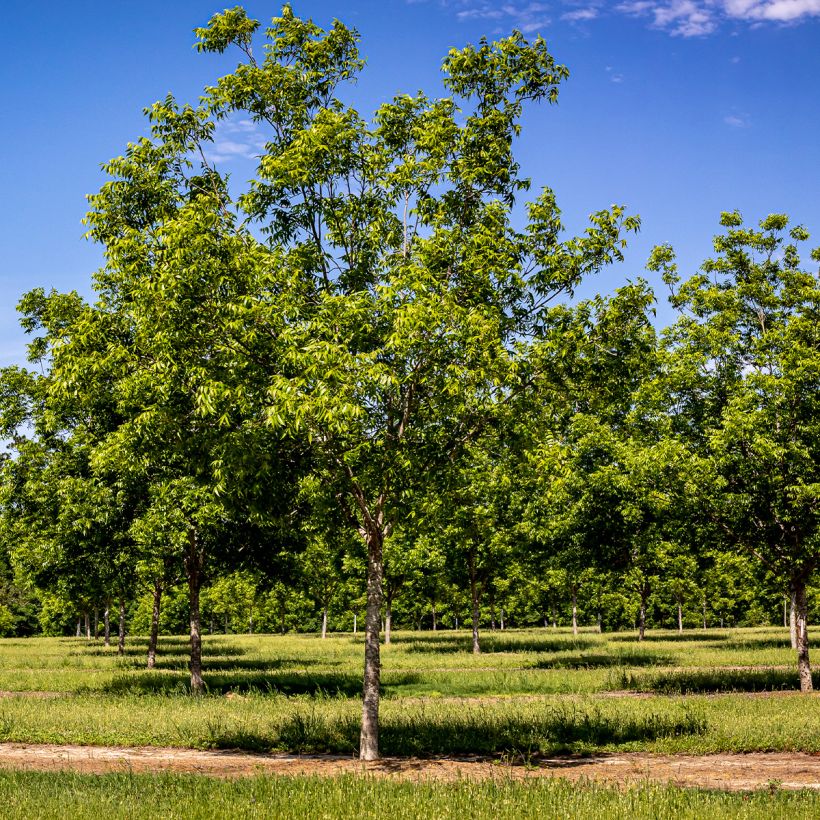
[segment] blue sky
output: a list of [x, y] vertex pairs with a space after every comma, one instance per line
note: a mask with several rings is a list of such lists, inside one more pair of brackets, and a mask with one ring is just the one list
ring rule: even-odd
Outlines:
[[[643, 231], [633, 242], [625, 264], [589, 284], [587, 291], [609, 291], [629, 277], [640, 275], [651, 245], [664, 241], [676, 245], [685, 271], [692, 271], [708, 253], [720, 210], [739, 208], [749, 220], [783, 210], [813, 231], [814, 246], [820, 238], [820, 0], [545, 0], [541, 2], [496, 2], [489, 0], [391, 0], [339, 3], [326, 0], [302, 0], [293, 4], [296, 12], [326, 25], [336, 16], [360, 31], [368, 65], [352, 95], [363, 113], [397, 92], [440, 91], [439, 63], [449, 48], [519, 28], [527, 35], [543, 34], [555, 56], [572, 71], [558, 104], [529, 111], [518, 152], [524, 170], [536, 186], [553, 186], [569, 227], [578, 231], [591, 211], [619, 202], [643, 217]], [[13, 310], [22, 292], [36, 286], [89, 293], [90, 276], [100, 262], [100, 250], [81, 239], [85, 197], [103, 182], [100, 165], [147, 131], [141, 109], [172, 91], [181, 101], [195, 101], [203, 86], [230, 70], [235, 59], [194, 53], [192, 29], [228, 4], [206, 0], [78, 0], [69, 4], [52, 0], [3, 0], [5, 42], [0, 58], [4, 119], [0, 135], [0, 232], [0, 365], [23, 361], [25, 341]], [[257, 134], [238, 127], [221, 133], [215, 150], [236, 178], [248, 177]], [[250, 15], [267, 22], [280, 5], [255, 0], [244, 4]], [[660, 321], [671, 318], [661, 303]]]

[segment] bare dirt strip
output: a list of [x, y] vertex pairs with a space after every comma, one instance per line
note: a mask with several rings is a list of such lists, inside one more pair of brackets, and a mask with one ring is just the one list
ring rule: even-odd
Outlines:
[[274, 755], [155, 747], [114, 747], [3, 743], [0, 747], [0, 769], [48, 771], [68, 771], [97, 774], [111, 772], [190, 773], [229, 778], [259, 775], [316, 776], [329, 777], [347, 773], [414, 781], [507, 780], [559, 777], [574, 781], [587, 780], [619, 785], [650, 781], [692, 787], [738, 791], [766, 788], [801, 789], [820, 789], [820, 755], [793, 753], [722, 754], [697, 756], [683, 755], [654, 755], [637, 753], [543, 759], [532, 765], [519, 765], [480, 759], [404, 759], [388, 758], [365, 764], [351, 757]]

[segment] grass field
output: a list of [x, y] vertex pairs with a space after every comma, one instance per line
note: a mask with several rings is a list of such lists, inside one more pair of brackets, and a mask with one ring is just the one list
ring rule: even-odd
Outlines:
[[656, 820], [660, 818], [691, 818], [716, 820], [774, 818], [793, 820], [816, 818], [820, 812], [820, 795], [766, 790], [750, 794], [732, 794], [646, 785], [621, 789], [590, 784], [580, 787], [559, 781], [500, 782], [436, 784], [428, 783], [393, 783], [348, 776], [329, 779], [303, 778], [255, 778], [228, 782], [197, 776], [89, 775], [26, 773], [0, 773], [0, 796], [4, 819], [63, 818], [98, 820], [102, 817], [125, 818], [276, 818], [280, 820], [315, 818], [461, 818], [500, 820], [527, 818], [572, 818], [576, 820]]
[[[820, 753], [820, 714], [814, 698], [800, 696], [787, 634], [781, 628], [677, 633], [655, 632], [639, 645], [632, 634], [571, 634], [560, 631], [507, 631], [484, 635], [482, 655], [471, 654], [467, 633], [397, 633], [383, 652], [382, 744], [385, 755], [477, 754], [528, 757], [559, 752], [630, 751], [689, 752], [796, 750]], [[207, 696], [193, 699], [187, 692], [185, 638], [163, 638], [156, 671], [144, 670], [144, 641], [132, 640], [124, 658], [98, 643], [73, 638], [0, 641], [0, 689], [21, 694], [0, 700], [0, 740], [89, 744], [162, 745], [278, 751], [355, 753], [357, 743], [362, 646], [359, 636], [209, 636], [204, 643]]]
[[[395, 633], [392, 645], [383, 648], [382, 752], [390, 756], [480, 755], [525, 764], [548, 754], [640, 751], [696, 754], [726, 752], [781, 751], [820, 752], [820, 710], [815, 697], [799, 695], [793, 654], [785, 629], [765, 629], [652, 632], [641, 645], [631, 633], [573, 635], [563, 629], [485, 633], [482, 654], [472, 655], [468, 632]], [[357, 753], [362, 636], [231, 636], [208, 636], [204, 643], [207, 695], [192, 698], [187, 689], [187, 641], [181, 637], [163, 637], [156, 671], [144, 670], [145, 640], [132, 639], [123, 658], [101, 644], [77, 638], [0, 640], [0, 741], [97, 745], [147, 745], [262, 751]], [[373, 783], [365, 778], [308, 779], [267, 777], [232, 783], [186, 776], [103, 776], [24, 772], [0, 774], [0, 794], [5, 816], [201, 816], [356, 817], [363, 805], [373, 806], [372, 815], [490, 817], [564, 816], [581, 817], [807, 817], [820, 815], [820, 797], [809, 793], [736, 795], [646, 786], [621, 790], [590, 784], [581, 787], [558, 783]]]

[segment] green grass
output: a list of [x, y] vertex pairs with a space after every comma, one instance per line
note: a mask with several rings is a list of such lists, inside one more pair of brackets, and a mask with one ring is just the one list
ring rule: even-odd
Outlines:
[[4, 818], [71, 818], [77, 820], [108, 818], [249, 818], [307, 819], [312, 818], [468, 818], [497, 820], [507, 818], [601, 818], [639, 820], [662, 817], [749, 820], [760, 818], [814, 818], [820, 814], [820, 795], [810, 792], [761, 791], [753, 794], [734, 794], [653, 786], [636, 786], [623, 789], [550, 780], [436, 783], [404, 783], [349, 776], [326, 779], [266, 777], [229, 781], [197, 776], [91, 775], [1, 772], [0, 795]]
[[[631, 634], [599, 635], [586, 631], [575, 637], [565, 630], [536, 630], [484, 633], [482, 655], [471, 654], [468, 632], [395, 633], [393, 644], [383, 648], [382, 750], [386, 755], [542, 755], [563, 752], [627, 751], [690, 752], [793, 750], [820, 752], [820, 714], [814, 698], [792, 693], [798, 681], [785, 629], [766, 629], [652, 632], [642, 644]], [[207, 636], [204, 642], [207, 695], [189, 696], [185, 638], [163, 637], [157, 670], [144, 670], [145, 640], [129, 640], [126, 657], [117, 657], [115, 649], [73, 638], [0, 641], [0, 690], [62, 692], [61, 697], [10, 697], [0, 700], [0, 741], [128, 745], [161, 745], [258, 750], [354, 753], [357, 747], [363, 636], [234, 636]], [[611, 696], [611, 690], [631, 690], [640, 696]], [[752, 697], [746, 693], [779, 690], [775, 696]]]

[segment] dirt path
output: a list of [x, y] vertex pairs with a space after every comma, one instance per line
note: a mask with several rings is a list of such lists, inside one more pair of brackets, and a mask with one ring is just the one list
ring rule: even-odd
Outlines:
[[260, 774], [333, 776], [344, 773], [362, 774], [406, 780], [509, 779], [520, 780], [543, 777], [560, 777], [572, 780], [587, 779], [614, 784], [630, 783], [647, 780], [684, 786], [732, 790], [750, 790], [776, 786], [785, 789], [820, 789], [820, 755], [772, 753], [707, 755], [702, 756], [633, 754], [603, 755], [586, 758], [565, 757], [542, 760], [535, 766], [514, 765], [479, 759], [384, 759], [375, 763], [363, 764], [351, 757], [270, 755], [233, 752], [149, 747], [130, 748], [118, 747], [42, 745], [5, 743], [0, 745], [0, 769], [51, 771], [65, 770], [87, 773], [123, 772], [181, 772], [223, 777], [240, 777]]

